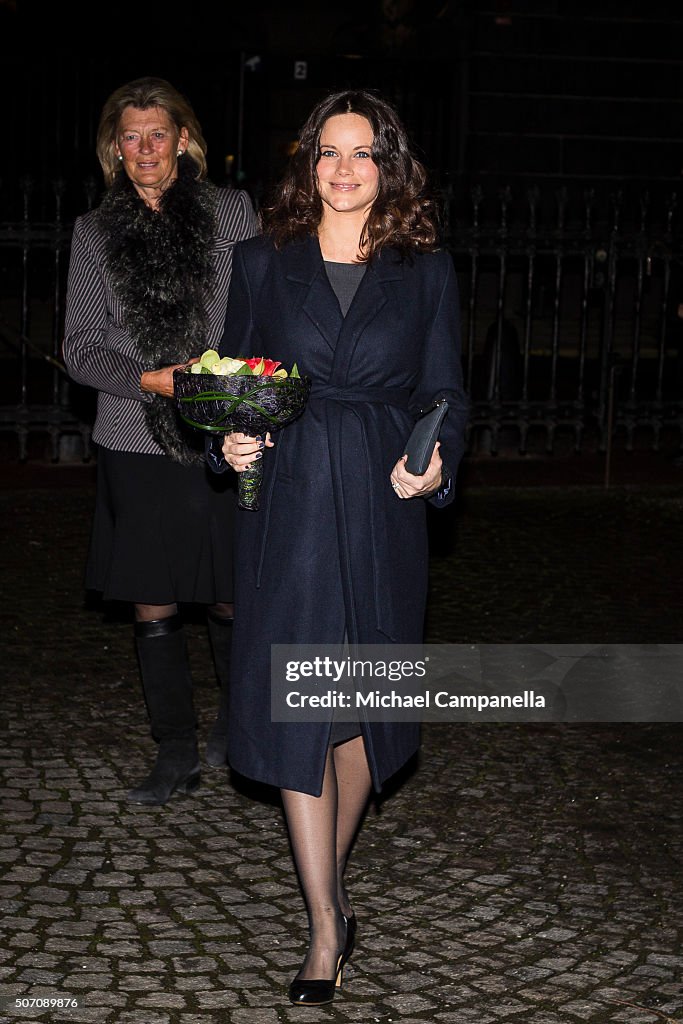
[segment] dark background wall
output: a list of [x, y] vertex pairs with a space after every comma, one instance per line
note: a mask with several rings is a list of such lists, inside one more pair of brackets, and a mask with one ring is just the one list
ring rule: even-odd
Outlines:
[[[0, 1], [2, 123], [6, 131], [0, 198], [3, 220], [19, 210], [21, 178], [34, 179], [33, 203], [49, 219], [53, 179], [64, 179], [64, 210], [76, 212], [86, 204], [83, 180], [90, 176], [102, 187], [93, 147], [97, 116], [107, 93], [127, 79], [150, 73], [167, 77], [191, 98], [207, 135], [212, 179], [239, 178], [258, 197], [279, 174], [299, 126], [314, 102], [330, 89], [353, 85], [376, 87], [397, 104], [434, 178], [464, 195], [475, 182], [494, 190], [507, 183], [520, 195], [532, 182], [549, 189], [564, 185], [577, 195], [589, 187], [666, 193], [679, 188], [683, 137], [683, 6], [679, 0], [569, 2], [565, 0], [501, 0], [479, 3], [448, 0], [348, 0], [342, 5], [254, 0], [240, 4], [192, 0], [176, 13], [126, 0], [107, 6]], [[102, 30], [90, 23], [103, 18]]]
[[469, 58], [469, 125], [466, 167], [488, 176], [509, 175], [568, 181], [590, 177], [594, 179], [676, 182], [683, 162], [681, 116], [683, 112], [682, 43], [683, 5], [676, 3], [623, 3], [594, 3], [585, 15], [573, 4], [511, 4], [508, 15], [482, 13], [474, 18]]

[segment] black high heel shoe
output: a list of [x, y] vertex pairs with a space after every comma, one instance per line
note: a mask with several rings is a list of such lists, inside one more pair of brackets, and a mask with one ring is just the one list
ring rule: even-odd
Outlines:
[[346, 940], [344, 950], [342, 956], [345, 964], [353, 952], [355, 945], [357, 926], [357, 920], [354, 912], [349, 917], [345, 917], [346, 927]]
[[310, 979], [294, 979], [289, 987], [289, 999], [294, 1005], [307, 1006], [319, 1006], [333, 1001], [336, 989], [341, 988], [343, 979], [343, 968], [354, 950], [356, 934], [356, 917], [353, 913], [349, 918], [344, 918], [346, 929], [346, 935], [343, 949], [338, 958], [335, 976], [332, 980]]

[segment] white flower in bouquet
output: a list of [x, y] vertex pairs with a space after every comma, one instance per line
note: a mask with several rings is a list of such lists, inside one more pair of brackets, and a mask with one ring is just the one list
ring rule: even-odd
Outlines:
[[270, 376], [280, 379], [290, 376], [295, 377], [299, 376], [295, 363], [290, 374], [282, 367], [280, 362], [268, 359], [264, 357], [236, 358], [226, 356], [222, 357], [215, 349], [208, 349], [200, 357], [198, 362], [191, 365], [190, 372], [196, 374], [204, 374], [211, 373], [217, 376], [242, 375], [261, 376]]

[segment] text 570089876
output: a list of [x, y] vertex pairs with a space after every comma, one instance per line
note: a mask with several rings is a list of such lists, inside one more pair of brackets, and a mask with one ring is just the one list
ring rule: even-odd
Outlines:
[[56, 1009], [57, 1008], [78, 1008], [78, 999], [75, 997], [18, 997], [13, 1000], [14, 1008]]

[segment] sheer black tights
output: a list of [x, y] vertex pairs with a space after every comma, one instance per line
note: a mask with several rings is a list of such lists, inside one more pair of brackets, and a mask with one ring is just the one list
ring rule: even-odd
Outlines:
[[[160, 605], [143, 604], [137, 603], [134, 605], [135, 617], [135, 621], [139, 622], [156, 621], [170, 617], [177, 614], [178, 609], [176, 604]], [[218, 603], [209, 607], [214, 613], [218, 617], [229, 619], [233, 618], [233, 605], [225, 603]]]
[[350, 916], [351, 909], [343, 878], [349, 854], [370, 796], [371, 780], [362, 736], [328, 748], [321, 796], [316, 797], [290, 790], [281, 790], [283, 804], [293, 856], [307, 908], [310, 934], [310, 947], [298, 977], [304, 980], [334, 978], [338, 956], [344, 944], [345, 928], [342, 915]]

